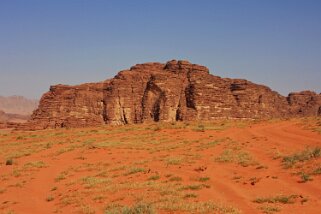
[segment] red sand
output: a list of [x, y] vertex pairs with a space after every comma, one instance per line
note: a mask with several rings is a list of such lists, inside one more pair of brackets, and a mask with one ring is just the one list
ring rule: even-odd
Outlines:
[[[188, 128], [182, 129], [174, 129], [146, 130], [146, 125], [136, 126], [140, 129], [135, 131], [135, 126], [131, 126], [128, 130], [118, 132], [118, 127], [106, 127], [65, 130], [53, 130], [34, 132], [3, 132], [0, 143], [0, 176], [1, 183], [0, 192], [0, 213], [7, 213], [30, 213], [34, 214], [55, 213], [104, 213], [105, 207], [112, 203], [118, 203], [124, 205], [131, 205], [137, 202], [140, 194], [142, 199], [152, 201], [152, 198], [158, 199], [163, 197], [159, 190], [150, 190], [145, 187], [132, 187], [118, 188], [116, 185], [146, 182], [151, 175], [159, 175], [159, 184], [168, 182], [170, 175], [180, 177], [182, 185], [200, 184], [197, 179], [207, 177], [206, 188], [185, 191], [197, 195], [195, 199], [182, 199], [182, 203], [205, 201], [213, 201], [228, 205], [238, 209], [243, 213], [262, 213], [261, 207], [275, 207], [279, 209], [278, 213], [301, 213], [315, 214], [320, 213], [321, 201], [321, 183], [320, 174], [311, 176], [314, 180], [302, 183], [300, 176], [292, 173], [311, 170], [321, 166], [320, 157], [298, 164], [297, 168], [284, 169], [282, 165], [282, 157], [301, 151], [307, 148], [321, 147], [321, 134], [305, 129], [296, 120], [286, 121], [252, 123], [243, 128], [228, 128], [220, 131], [208, 130], [201, 132]], [[244, 166], [232, 161], [227, 163], [216, 161], [227, 148], [236, 153], [246, 151], [256, 163]], [[14, 159], [14, 165], [4, 165], [11, 153], [23, 150], [32, 144], [33, 139], [36, 143], [47, 142], [53, 144], [47, 148], [36, 152], [31, 151], [29, 155]], [[252, 200], [264, 197], [274, 197], [281, 195], [296, 195], [295, 202], [290, 204], [276, 203], [256, 203]], [[108, 174], [101, 177], [111, 179], [110, 183], [101, 184], [94, 180], [92, 186], [86, 187], [81, 179], [87, 176], [95, 176], [104, 170]], [[24, 164], [41, 160], [46, 166], [41, 168], [23, 169]], [[127, 175], [126, 172], [131, 165], [144, 168], [146, 172], [139, 172]], [[184, 210], [175, 210], [157, 209], [159, 213], [182, 213]], [[100, 146], [107, 139], [112, 139], [116, 145]], [[39, 135], [48, 137], [30, 138], [19, 140], [18, 136], [29, 136]], [[219, 145], [203, 147], [214, 140], [222, 141]], [[71, 145], [76, 145], [69, 151], [56, 153]], [[64, 171], [68, 171], [66, 175], [58, 181], [59, 174]], [[7, 145], [19, 142], [16, 147]], [[82, 144], [93, 139], [94, 143]], [[184, 140], [190, 142], [184, 146]], [[109, 188], [117, 188], [113, 192]], [[156, 208], [158, 202], [153, 201]], [[145, 143], [139, 146], [140, 141]], [[63, 139], [65, 143], [59, 144]], [[102, 135], [99, 131], [106, 132]], [[158, 151], [152, 150], [159, 147]], [[227, 137], [231, 139], [221, 140]]]

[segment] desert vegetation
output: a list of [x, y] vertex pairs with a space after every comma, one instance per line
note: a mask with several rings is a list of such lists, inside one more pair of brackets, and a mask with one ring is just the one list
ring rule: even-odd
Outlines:
[[[2, 213], [20, 213], [28, 210], [33, 213], [95, 213], [241, 213], [300, 213], [305, 212], [316, 213], [315, 208], [321, 205], [317, 199], [320, 188], [321, 164], [320, 152], [321, 140], [320, 133], [315, 131], [320, 124], [318, 118], [263, 121], [219, 121], [198, 123], [194, 122], [156, 123], [145, 125], [107, 126], [91, 128], [79, 128], [36, 131], [31, 132], [0, 130], [0, 165], [1, 169], [0, 208]], [[39, 206], [34, 207], [30, 201], [36, 198], [39, 202]]]

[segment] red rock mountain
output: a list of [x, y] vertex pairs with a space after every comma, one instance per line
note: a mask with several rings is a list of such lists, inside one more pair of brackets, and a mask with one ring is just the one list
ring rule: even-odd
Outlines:
[[178, 121], [211, 120], [222, 118], [250, 118], [254, 119], [265, 118], [303, 116], [314, 116], [321, 115], [321, 95], [308, 91], [292, 93], [285, 97], [265, 86], [256, 84], [246, 80], [223, 78], [210, 74], [208, 68], [200, 65], [192, 64], [187, 61], [180, 61], [172, 60], [165, 64], [159, 63], [152, 63], [138, 64], [127, 70], [120, 71], [114, 78], [102, 82], [85, 84], [74, 86], [61, 85], [51, 86], [50, 91], [44, 94], [40, 101], [39, 108], [33, 113], [32, 118], [23, 128], [30, 129], [39, 129], [65, 127], [74, 127], [91, 126], [105, 124], [128, 124], [155, 121]]

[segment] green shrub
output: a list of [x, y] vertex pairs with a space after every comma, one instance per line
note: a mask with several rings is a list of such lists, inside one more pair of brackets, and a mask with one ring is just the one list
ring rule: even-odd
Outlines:
[[321, 148], [319, 147], [315, 147], [317, 148], [308, 148], [301, 152], [296, 153], [288, 156], [285, 156], [282, 161], [283, 165], [285, 168], [289, 168], [293, 167], [296, 163], [301, 162], [307, 161], [312, 159], [319, 158], [321, 155]]
[[109, 207], [105, 210], [105, 214], [155, 214], [156, 212], [155, 208], [150, 204], [141, 202], [130, 207], [126, 206], [120, 206], [122, 205], [116, 206], [111, 206]]
[[46, 199], [47, 202], [49, 202], [54, 200], [54, 197], [50, 195], [50, 197], [49, 195]]
[[124, 175], [129, 175], [141, 172], [145, 172], [145, 169], [143, 168], [139, 168], [133, 167], [129, 169]]
[[205, 182], [211, 179], [208, 177], [200, 177], [199, 180], [201, 182]]
[[284, 196], [282, 195], [280, 196], [272, 197], [258, 198], [253, 201], [253, 202], [258, 203], [276, 203], [289, 204], [293, 204], [298, 197], [297, 195]]
[[13, 160], [12, 159], [8, 159], [7, 161], [6, 159], [6, 165], [13, 165]]
[[313, 180], [312, 179], [310, 175], [303, 172], [301, 175], [301, 182], [305, 183], [306, 182]]
[[193, 193], [187, 193], [189, 194], [185, 194], [184, 197], [185, 198], [197, 198], [197, 195]]
[[147, 179], [150, 180], [156, 180], [160, 179], [160, 176], [158, 175], [155, 175], [151, 176]]
[[168, 180], [171, 181], [182, 181], [182, 178], [181, 177], [175, 176], [176, 177], [172, 177]]

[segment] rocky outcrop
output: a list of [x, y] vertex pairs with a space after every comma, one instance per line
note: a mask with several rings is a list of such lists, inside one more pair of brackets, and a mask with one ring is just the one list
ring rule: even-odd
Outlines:
[[178, 121], [211, 120], [222, 118], [248, 118], [252, 119], [280, 117], [320, 115], [321, 95], [311, 92], [292, 93], [287, 97], [282, 96], [265, 86], [259, 85], [246, 80], [223, 78], [210, 74], [207, 68], [200, 65], [192, 64], [187, 61], [180, 61], [172, 60], [165, 64], [159, 63], [152, 63], [138, 64], [127, 70], [120, 71], [114, 78], [106, 81], [75, 86], [57, 85], [51, 87], [49, 92], [43, 95], [40, 101], [39, 108], [33, 113], [32, 118], [23, 128], [28, 129], [35, 129], [91, 126], [105, 124], [124, 124], [141, 123], [155, 121]]
[[98, 125], [104, 123], [105, 108], [104, 99], [104, 94], [107, 82], [86, 84], [75, 86], [58, 85], [50, 87], [50, 91], [44, 94], [41, 98], [39, 108], [35, 110], [31, 117], [32, 119], [23, 127], [34, 129], [56, 128], [69, 127], [78, 127]]
[[321, 95], [311, 91], [301, 91], [303, 92], [294, 93], [290, 93], [288, 97], [287, 98], [288, 102], [291, 107], [291, 111], [292, 115], [307, 116], [316, 116], [321, 115]]

